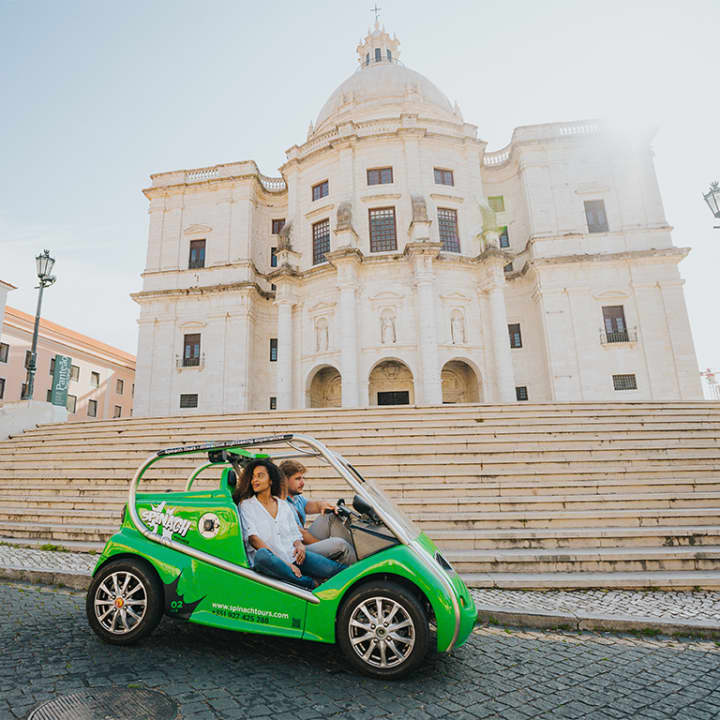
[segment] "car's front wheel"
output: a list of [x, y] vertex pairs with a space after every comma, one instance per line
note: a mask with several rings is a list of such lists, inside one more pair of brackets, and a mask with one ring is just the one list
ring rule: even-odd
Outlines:
[[146, 563], [130, 558], [122, 558], [108, 563], [95, 575], [89, 588], [86, 601], [86, 612], [90, 626], [100, 638], [109, 643], [120, 645], [132, 644], [150, 634], [160, 621], [163, 609], [163, 589], [158, 577]]
[[365, 584], [352, 591], [343, 604], [338, 617], [337, 632], [338, 642], [347, 660], [357, 669], [369, 675], [385, 678], [399, 678], [414, 670], [423, 660], [429, 648], [430, 633], [427, 615], [420, 600], [410, 591], [398, 583], [387, 581], [378, 581]]

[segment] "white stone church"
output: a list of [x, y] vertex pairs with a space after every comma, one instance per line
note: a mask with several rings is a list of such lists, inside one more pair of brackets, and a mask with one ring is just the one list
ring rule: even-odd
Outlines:
[[357, 47], [357, 69], [330, 95], [303, 143], [289, 148], [279, 179], [262, 175], [253, 160], [152, 175], [147, 263], [141, 292], [132, 295], [141, 307], [134, 413], [143, 416], [315, 407], [484, 402], [701, 400], [701, 385], [678, 266], [689, 250], [673, 245], [654, 170], [649, 135], [626, 139], [593, 120], [518, 127], [507, 147], [490, 153], [472, 125], [435, 85], [400, 62], [399, 42], [377, 25]]

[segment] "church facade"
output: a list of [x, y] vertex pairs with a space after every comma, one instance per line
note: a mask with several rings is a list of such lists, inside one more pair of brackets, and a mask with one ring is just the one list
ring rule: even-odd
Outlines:
[[695, 400], [703, 397], [678, 264], [689, 251], [673, 245], [653, 166], [649, 135], [623, 139], [599, 122], [587, 121], [519, 127], [506, 148], [489, 153], [475, 128], [433, 83], [399, 62], [399, 42], [377, 25], [357, 47], [358, 69], [329, 97], [302, 144], [290, 147], [279, 178], [264, 177], [252, 161], [156, 174], [145, 192], [150, 204], [148, 250], [142, 290], [133, 295], [140, 309], [134, 414], [149, 416], [315, 407], [466, 402]]

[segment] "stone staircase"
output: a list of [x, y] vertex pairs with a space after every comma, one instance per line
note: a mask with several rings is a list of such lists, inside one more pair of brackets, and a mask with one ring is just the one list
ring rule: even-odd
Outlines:
[[[290, 431], [309, 433], [345, 455], [364, 475], [374, 478], [402, 509], [433, 537], [468, 583], [477, 587], [547, 588], [551, 587], [720, 588], [720, 402], [600, 403], [469, 405], [257, 412], [240, 415], [124, 419], [45, 425], [0, 444], [0, 540], [30, 544], [52, 543], [75, 549], [97, 549], [117, 528], [129, 481], [141, 460], [158, 449], [197, 441], [240, 438]], [[141, 486], [150, 489], [180, 489], [199, 459], [173, 458], [154, 465]], [[333, 476], [333, 471], [309, 458], [307, 494], [327, 498], [348, 497], [348, 488]], [[208, 487], [218, 475], [207, 474]]]

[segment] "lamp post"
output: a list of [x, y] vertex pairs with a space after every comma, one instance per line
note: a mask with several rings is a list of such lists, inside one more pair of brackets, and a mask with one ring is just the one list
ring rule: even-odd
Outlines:
[[[711, 183], [710, 187], [708, 192], [703, 194], [704, 199], [716, 219], [720, 219], [720, 183], [717, 181]], [[715, 229], [720, 229], [720, 226], [714, 226]]]
[[50, 255], [47, 249], [41, 254], [36, 257], [36, 268], [39, 281], [38, 289], [39, 293], [34, 325], [31, 353], [27, 376], [26, 391], [23, 399], [32, 399], [34, 387], [34, 379], [36, 368], [36, 355], [42, 299], [44, 288], [51, 286], [57, 279], [51, 274], [55, 261]]

